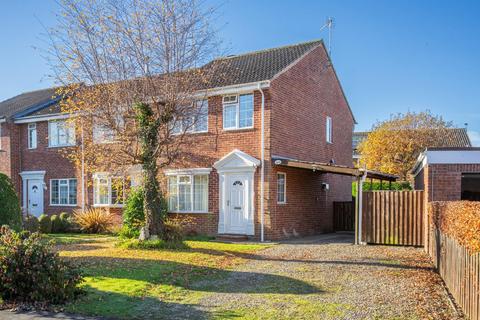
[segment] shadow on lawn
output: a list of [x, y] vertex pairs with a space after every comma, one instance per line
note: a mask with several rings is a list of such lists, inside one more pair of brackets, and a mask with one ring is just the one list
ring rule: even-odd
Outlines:
[[384, 267], [398, 269], [403, 269], [407, 270], [411, 269], [418, 270], [433, 270], [433, 267], [428, 267], [416, 265], [410, 265], [397, 260], [390, 260], [382, 259], [365, 261], [352, 259], [340, 260], [326, 260], [304, 259], [295, 259], [283, 258], [269, 257], [256, 254], [232, 251], [222, 251], [211, 249], [195, 248], [190, 250], [194, 252], [210, 255], [221, 256], [228, 256], [237, 257], [249, 260], [262, 260], [266, 261], [289, 262], [307, 263], [314, 264], [337, 265], [368, 266], [375, 267]]
[[132, 296], [115, 292], [103, 291], [87, 286], [85, 295], [81, 296], [74, 302], [66, 306], [66, 309], [73, 314], [80, 314], [98, 317], [107, 317], [102, 319], [191, 319], [210, 319], [211, 315], [193, 304], [186, 304], [162, 301], [161, 299], [149, 296]]
[[86, 276], [101, 278], [125, 279], [148, 282], [153, 285], [170, 285], [191, 290], [224, 293], [256, 293], [303, 294], [322, 293], [322, 290], [303, 281], [280, 275], [262, 273], [235, 271], [181, 263], [172, 261], [126, 258], [92, 257], [83, 257], [79, 258], [67, 258], [72, 261], [80, 264], [86, 272]]

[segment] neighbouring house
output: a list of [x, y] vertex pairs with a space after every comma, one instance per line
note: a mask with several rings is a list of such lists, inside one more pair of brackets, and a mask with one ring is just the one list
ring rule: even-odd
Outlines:
[[[351, 201], [351, 176], [335, 174], [351, 166], [352, 133], [355, 121], [322, 40], [304, 43], [221, 58], [210, 63], [222, 62], [222, 72], [229, 75], [208, 89], [208, 104], [199, 122], [188, 136], [189, 143], [181, 162], [163, 171], [167, 182], [170, 213], [182, 217], [188, 217], [193, 231], [214, 235], [223, 234], [242, 235], [257, 239], [275, 239], [333, 231], [333, 201]], [[22, 94], [0, 103], [1, 141], [0, 170], [11, 177], [20, 196], [24, 210], [36, 215], [43, 213], [52, 214], [84, 206], [105, 207], [116, 211], [123, 206], [122, 190], [117, 190], [119, 183], [112, 183], [116, 177], [110, 173], [99, 173], [83, 177], [80, 171], [61, 154], [79, 141], [74, 129], [64, 120], [69, 116], [60, 112], [54, 88]]]
[[452, 148], [428, 148], [421, 153], [412, 171], [414, 178], [414, 185], [416, 190], [425, 190], [425, 196], [428, 201], [450, 201], [465, 200], [480, 201], [480, 148], [471, 147], [469, 148]]
[[[473, 146], [468, 135], [466, 128], [450, 128], [445, 131], [445, 135], [444, 135], [439, 143], [438, 147], [451, 147], [468, 148]], [[359, 166], [359, 163], [361, 156], [358, 150], [360, 143], [366, 139], [369, 133], [368, 131], [364, 132], [354, 132], [352, 138], [353, 162], [355, 166]]]

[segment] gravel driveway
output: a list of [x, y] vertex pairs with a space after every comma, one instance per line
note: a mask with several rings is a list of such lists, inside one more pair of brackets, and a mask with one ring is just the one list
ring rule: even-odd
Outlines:
[[331, 234], [288, 242], [262, 251], [258, 254], [249, 256], [250, 261], [239, 268], [228, 277], [210, 285], [218, 288], [216, 292], [200, 301], [201, 308], [220, 318], [279, 319], [463, 319], [462, 315], [456, 312], [439, 277], [433, 270], [428, 258], [420, 248], [383, 246], [352, 246], [352, 236], [344, 234]]

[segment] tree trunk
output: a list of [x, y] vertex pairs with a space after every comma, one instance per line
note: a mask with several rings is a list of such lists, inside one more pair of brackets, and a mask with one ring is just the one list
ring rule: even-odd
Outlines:
[[145, 220], [144, 236], [147, 240], [159, 236], [163, 230], [163, 221], [165, 214], [165, 210], [163, 210], [163, 203], [159, 184], [157, 179], [158, 171], [157, 161], [154, 152], [158, 142], [157, 133], [159, 125], [153, 116], [152, 108], [148, 104], [140, 103], [136, 105], [136, 115], [139, 128], [139, 136], [141, 143], [142, 166], [144, 179], [143, 183], [144, 191], [144, 206]]

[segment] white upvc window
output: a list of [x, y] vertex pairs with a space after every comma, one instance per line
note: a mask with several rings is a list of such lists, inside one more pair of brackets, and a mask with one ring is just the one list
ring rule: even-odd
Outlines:
[[169, 193], [168, 195], [169, 211], [177, 213], [204, 213], [208, 212], [208, 174], [201, 174], [195, 175], [172, 175], [168, 176], [168, 187]]
[[53, 147], [74, 146], [75, 144], [75, 127], [73, 123], [65, 120], [55, 120], [53, 121], [49, 121], [48, 125], [49, 133], [49, 147]]
[[93, 126], [93, 142], [96, 144], [109, 143], [114, 142], [115, 138], [115, 134], [113, 129], [106, 126], [100, 124], [94, 123]]
[[37, 147], [37, 128], [36, 123], [29, 123], [28, 126], [28, 149], [36, 149]]
[[286, 202], [286, 173], [277, 172], [277, 203], [281, 204], [285, 204]]
[[226, 130], [231, 130], [249, 128], [253, 128], [254, 100], [253, 94], [245, 94], [237, 96], [223, 96], [223, 128]]
[[332, 118], [328, 116], [326, 118], [326, 142], [329, 143], [333, 143], [332, 124]]
[[199, 100], [195, 102], [195, 107], [191, 116], [185, 116], [184, 119], [176, 119], [174, 125], [172, 129], [172, 134], [179, 134], [183, 132], [192, 133], [199, 133], [208, 132], [208, 111], [209, 107], [208, 104], [208, 100]]
[[121, 177], [112, 177], [107, 174], [94, 174], [93, 179], [93, 184], [94, 206], [116, 206], [120, 207], [123, 206], [125, 198], [125, 179]]
[[77, 205], [77, 179], [71, 178], [73, 179], [50, 179], [50, 205], [55, 206], [73, 206]]

